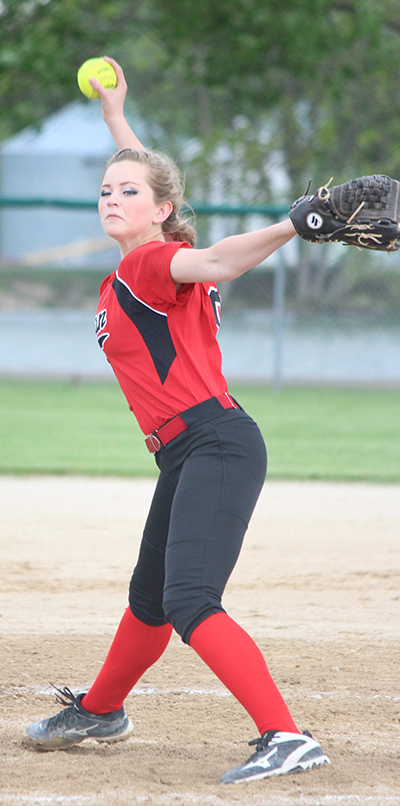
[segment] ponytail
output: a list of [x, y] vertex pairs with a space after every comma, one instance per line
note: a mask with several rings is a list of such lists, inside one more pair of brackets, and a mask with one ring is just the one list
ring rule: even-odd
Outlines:
[[195, 247], [196, 237], [196, 232], [194, 227], [190, 223], [190, 219], [181, 218], [173, 209], [169, 216], [162, 224], [162, 229], [167, 241], [177, 241], [186, 242]]

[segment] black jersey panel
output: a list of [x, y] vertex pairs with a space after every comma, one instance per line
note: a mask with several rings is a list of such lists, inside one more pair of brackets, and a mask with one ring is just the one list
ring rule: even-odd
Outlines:
[[112, 284], [119, 304], [124, 312], [137, 328], [145, 343], [151, 355], [156, 370], [162, 384], [166, 381], [171, 366], [176, 356], [176, 350], [169, 329], [167, 316], [153, 310], [133, 296], [127, 287], [116, 277]]

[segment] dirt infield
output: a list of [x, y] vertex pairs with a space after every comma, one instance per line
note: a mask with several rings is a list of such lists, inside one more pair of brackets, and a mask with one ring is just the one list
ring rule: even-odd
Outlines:
[[270, 805], [400, 804], [400, 487], [390, 486], [267, 482], [225, 597], [225, 608], [256, 638], [300, 728], [311, 730], [330, 757], [333, 765], [309, 773], [230, 787], [219, 784], [220, 774], [245, 759], [249, 752], [246, 742], [258, 734], [251, 720], [197, 656], [174, 635], [162, 659], [143, 677], [125, 703], [136, 727], [134, 738], [110, 747], [87, 742], [62, 752], [40, 753], [23, 748], [20, 738], [26, 723], [57, 712], [49, 681], [81, 690], [88, 686], [96, 675], [126, 604], [126, 592], [154, 482], [102, 478], [0, 477], [0, 592], [1, 657], [0, 806], [60, 805], [65, 806], [181, 806]]

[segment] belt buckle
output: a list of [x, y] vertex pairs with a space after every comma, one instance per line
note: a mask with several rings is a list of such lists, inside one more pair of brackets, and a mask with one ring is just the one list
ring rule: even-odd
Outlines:
[[151, 454], [154, 454], [160, 450], [161, 446], [161, 442], [159, 438], [153, 433], [145, 437], [145, 442], [146, 446]]

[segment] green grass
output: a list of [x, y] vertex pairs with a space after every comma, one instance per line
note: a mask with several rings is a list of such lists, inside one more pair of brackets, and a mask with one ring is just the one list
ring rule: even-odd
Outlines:
[[[311, 388], [287, 388], [278, 396], [269, 388], [232, 386], [231, 391], [259, 424], [267, 444], [270, 477], [293, 479], [365, 480], [373, 482], [400, 483], [400, 391]], [[112, 383], [75, 385], [58, 382], [2, 381], [0, 385], [0, 473], [52, 473], [151, 476], [157, 472], [154, 460], [144, 447], [143, 437], [117, 385]]]

